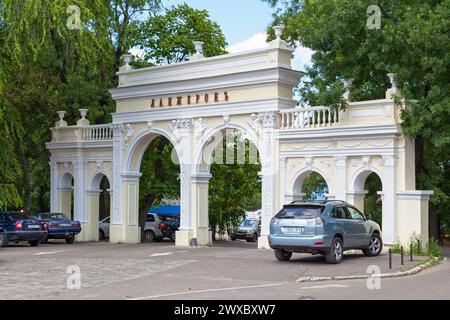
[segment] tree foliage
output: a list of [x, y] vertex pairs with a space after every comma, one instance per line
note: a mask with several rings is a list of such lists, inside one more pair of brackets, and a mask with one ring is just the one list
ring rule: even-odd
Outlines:
[[219, 55], [225, 53], [226, 40], [219, 25], [211, 21], [207, 11], [194, 9], [185, 4], [177, 6], [173, 6], [162, 13], [151, 17], [139, 24], [136, 34], [137, 43], [145, 53], [144, 60], [157, 65], [165, 63], [177, 63], [187, 60], [195, 51], [193, 41], [204, 41], [203, 52], [206, 57]]
[[[231, 233], [245, 216], [246, 211], [253, 210], [261, 208], [261, 181], [259, 174], [261, 167], [259, 163], [250, 163], [250, 141], [244, 139], [239, 132], [232, 134], [231, 138], [224, 137], [223, 144], [218, 146], [224, 150], [219, 154], [224, 157], [221, 161], [217, 161], [211, 165], [211, 172], [212, 176], [209, 186], [209, 217], [212, 230], [218, 229], [219, 233]], [[245, 146], [244, 154], [245, 159], [241, 165], [237, 160], [238, 146]], [[230, 164], [226, 162], [227, 154], [233, 154], [235, 161]], [[243, 139], [245, 143], [237, 143]], [[231, 145], [229, 141], [235, 141]], [[216, 154], [215, 159], [219, 159]]]
[[341, 98], [343, 90], [341, 80], [350, 78], [354, 79], [351, 94], [354, 100], [383, 99], [385, 90], [390, 87], [386, 74], [392, 72], [398, 74], [398, 86], [401, 90], [403, 98], [416, 100], [403, 114], [403, 128], [405, 133], [416, 138], [416, 176], [418, 189], [432, 189], [435, 193], [431, 200], [431, 209], [432, 235], [437, 236], [438, 217], [449, 220], [448, 209], [450, 205], [450, 186], [448, 178], [450, 174], [450, 102], [450, 19], [450, 0], [415, 1], [405, 0], [392, 1], [388, 0], [381, 0], [376, 3], [381, 10], [381, 29], [367, 29], [367, 8], [375, 3], [369, 0], [356, 1], [348, 0], [263, 0], [276, 8], [274, 24], [284, 23], [287, 27], [283, 36], [294, 45], [299, 43], [314, 50], [311, 67], [307, 69], [307, 80], [299, 88], [303, 101], [312, 105], [321, 104], [331, 106], [346, 107]]

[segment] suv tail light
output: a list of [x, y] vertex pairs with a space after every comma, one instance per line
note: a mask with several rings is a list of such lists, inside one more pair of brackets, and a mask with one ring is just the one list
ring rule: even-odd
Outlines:
[[56, 223], [53, 223], [49, 224], [49, 227], [52, 228], [58, 228], [59, 226], [60, 225]]
[[22, 222], [21, 221], [17, 221], [15, 225], [15, 230], [23, 230]]
[[281, 220], [275, 217], [274, 217], [272, 218], [270, 223], [273, 224], [278, 224], [280, 221]]
[[161, 231], [166, 229], [167, 227], [168, 226], [162, 223], [161, 222], [158, 226], [158, 229], [161, 230]]
[[315, 218], [315, 224], [318, 225], [323, 225], [324, 223], [324, 221], [322, 217], [319, 217]]
[[72, 222], [72, 227], [79, 228], [80, 227], [80, 223], [78, 222], [74, 222], [73, 224]]

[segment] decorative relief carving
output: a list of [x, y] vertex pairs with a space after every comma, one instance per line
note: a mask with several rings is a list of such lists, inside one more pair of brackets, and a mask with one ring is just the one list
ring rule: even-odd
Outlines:
[[275, 125], [275, 116], [274, 112], [265, 112], [260, 114], [260, 117], [263, 127], [268, 127], [273, 128]]
[[370, 161], [371, 157], [369, 156], [363, 156], [362, 161], [362, 165], [366, 168], [368, 168], [370, 164]]
[[208, 120], [203, 118], [199, 118], [195, 124], [196, 130], [196, 138], [202, 141], [205, 133], [208, 128]]
[[124, 139], [123, 150], [125, 150], [128, 146], [132, 139], [135, 133], [133, 124], [128, 124], [124, 127], [122, 127], [122, 132], [124, 135]]
[[223, 118], [224, 123], [226, 127], [228, 127], [230, 123], [231, 119], [230, 120], [230, 115], [224, 115]]

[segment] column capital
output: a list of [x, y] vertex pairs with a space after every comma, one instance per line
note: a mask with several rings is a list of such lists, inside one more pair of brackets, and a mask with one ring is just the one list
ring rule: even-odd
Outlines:
[[344, 167], [346, 166], [348, 157], [344, 155], [338, 155], [340, 156], [335, 156], [334, 158], [336, 167]]
[[142, 175], [142, 173], [138, 172], [127, 172], [125, 173], [121, 173], [122, 182], [123, 181], [134, 181], [139, 180], [139, 179]]
[[212, 176], [210, 173], [196, 173], [191, 175], [191, 181], [192, 183], [201, 184], [208, 184]]

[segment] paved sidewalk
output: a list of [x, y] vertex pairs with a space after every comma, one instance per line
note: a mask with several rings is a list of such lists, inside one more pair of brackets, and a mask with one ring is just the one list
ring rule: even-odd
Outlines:
[[[184, 292], [192, 293], [220, 289], [235, 288], [239, 291], [251, 290], [255, 292], [254, 298], [277, 298], [276, 288], [290, 287], [297, 288], [296, 280], [301, 277], [366, 275], [368, 266], [378, 266], [381, 273], [408, 270], [420, 262], [417, 258], [412, 262], [405, 256], [405, 266], [400, 266], [400, 257], [393, 254], [393, 269], [388, 268], [388, 254], [377, 257], [366, 257], [359, 253], [345, 255], [343, 263], [336, 265], [326, 264], [323, 257], [304, 254], [294, 254], [290, 262], [280, 262], [275, 259], [272, 250], [257, 250], [255, 244], [240, 242], [234, 243], [224, 242], [216, 243], [214, 247], [194, 248], [183, 248], [175, 247], [169, 242], [131, 245], [112, 245], [108, 243], [80, 243], [73, 245], [55, 243], [33, 248], [26, 246], [12, 246], [0, 249], [0, 295], [6, 299], [133, 299], [147, 297], [159, 299], [186, 298]], [[81, 270], [82, 290], [70, 290], [66, 289], [67, 267], [72, 265], [79, 266]], [[237, 293], [236, 299], [242, 297]]]

